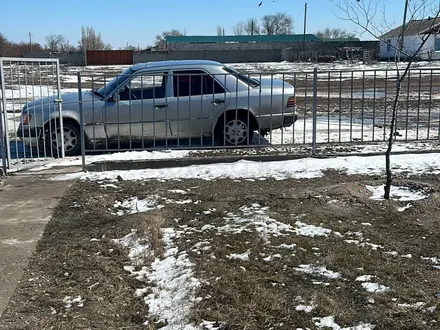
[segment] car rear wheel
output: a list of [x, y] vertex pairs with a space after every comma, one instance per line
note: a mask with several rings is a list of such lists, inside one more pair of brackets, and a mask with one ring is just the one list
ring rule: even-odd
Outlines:
[[226, 119], [220, 119], [218, 126], [223, 129], [218, 129], [217, 134], [218, 142], [223, 145], [245, 145], [252, 144], [253, 134], [253, 130], [250, 126], [250, 119], [247, 115], [240, 114], [236, 117], [234, 113], [230, 115], [226, 116]]
[[65, 139], [64, 140], [64, 144], [65, 156], [73, 156], [78, 154], [80, 150], [80, 133], [78, 127], [72, 123], [68, 122], [63, 122], [63, 133], [58, 125], [52, 125], [52, 130], [48, 131], [46, 136], [48, 145], [49, 145], [53, 152], [53, 156], [61, 156], [61, 138]]

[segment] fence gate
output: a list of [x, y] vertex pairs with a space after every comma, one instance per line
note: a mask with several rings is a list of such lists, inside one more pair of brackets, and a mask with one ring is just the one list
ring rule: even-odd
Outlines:
[[0, 152], [2, 173], [6, 174], [8, 170], [16, 170], [32, 163], [45, 161], [51, 158], [64, 158], [64, 139], [60, 139], [63, 131], [63, 123], [57, 119], [61, 118], [62, 104], [60, 97], [60, 68], [58, 59], [14, 58], [0, 57], [0, 84], [1, 88], [0, 101]]

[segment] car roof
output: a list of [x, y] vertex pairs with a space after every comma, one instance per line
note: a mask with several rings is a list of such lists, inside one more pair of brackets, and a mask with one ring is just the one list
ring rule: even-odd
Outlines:
[[132, 66], [132, 69], [135, 71], [143, 69], [155, 68], [160, 67], [187, 66], [194, 66], [198, 65], [207, 66], [205, 65], [212, 66], [223, 66], [223, 64], [219, 62], [207, 60], [172, 60], [168, 61], [159, 61], [143, 63], [139, 63]]

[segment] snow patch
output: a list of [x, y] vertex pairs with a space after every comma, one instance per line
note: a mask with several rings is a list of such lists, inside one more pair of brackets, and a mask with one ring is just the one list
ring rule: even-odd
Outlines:
[[375, 277], [371, 275], [363, 275], [358, 277], [354, 280], [357, 281], [362, 282], [366, 282], [370, 281]]
[[251, 252], [251, 250], [249, 250], [241, 254], [239, 254], [233, 253], [226, 256], [227, 259], [234, 260], [248, 261], [250, 260], [249, 256]]
[[186, 329], [197, 329], [189, 324], [190, 307], [197, 301], [195, 293], [200, 284], [199, 280], [193, 277], [193, 263], [188, 259], [187, 251], [179, 252], [172, 240], [179, 235], [173, 228], [167, 228], [163, 230], [165, 247], [164, 259], [156, 258], [151, 266], [151, 270], [147, 274], [147, 281], [154, 285], [152, 288], [152, 293], [148, 295], [144, 299], [149, 308], [149, 313], [153, 315], [157, 316], [159, 322], [166, 322], [167, 326], [160, 328], [163, 330], [171, 330], [179, 328]]
[[[423, 193], [423, 192], [412, 189], [402, 186], [391, 186], [390, 193], [390, 198], [394, 200], [405, 201], [412, 201], [421, 200], [430, 196]], [[378, 200], [383, 200], [384, 190], [384, 185], [378, 186], [371, 186], [367, 185], [366, 188], [373, 194], [369, 199]]]
[[303, 264], [293, 269], [295, 270], [295, 271], [307, 274], [314, 275], [323, 276], [330, 279], [337, 279], [342, 277], [340, 273], [329, 270], [324, 266], [317, 266], [311, 265]]
[[367, 282], [365, 282], [360, 285], [366, 290], [366, 291], [374, 293], [382, 293], [387, 292], [391, 290], [390, 287], [385, 286], [377, 283]]
[[80, 296], [78, 296], [74, 298], [70, 296], [65, 296], [67, 297], [63, 298], [64, 306], [67, 309], [69, 309], [73, 307], [83, 307], [84, 305], [84, 299]]
[[313, 321], [318, 328], [322, 329], [343, 330], [373, 330], [374, 326], [370, 324], [366, 323], [360, 323], [359, 325], [351, 327], [344, 327], [344, 328], [338, 325], [335, 321], [335, 317], [333, 316], [328, 316], [326, 317], [315, 317], [314, 316]]
[[333, 231], [330, 229], [326, 228], [307, 224], [300, 221], [296, 221], [295, 225], [296, 225], [295, 231], [297, 235], [304, 236], [312, 237], [321, 236], [327, 236]]
[[[52, 180], [70, 180], [78, 177], [84, 180], [100, 181], [107, 180], [117, 182], [118, 175], [124, 180], [144, 180], [148, 179], [161, 180], [192, 179], [213, 180], [223, 178], [237, 179], [244, 178], [273, 178], [277, 180], [283, 180], [289, 178], [297, 178], [295, 179], [322, 177], [324, 171], [332, 169], [339, 171], [344, 171], [349, 175], [379, 175], [383, 173], [383, 156], [372, 156], [368, 157], [356, 156], [349, 156], [325, 159], [307, 158], [287, 161], [257, 162], [242, 160], [232, 163], [223, 163], [204, 165], [195, 165], [182, 167], [123, 171], [89, 172], [72, 175], [55, 176]], [[397, 174], [402, 173], [410, 173], [417, 176], [427, 172], [433, 175], [440, 174], [440, 153], [433, 153], [422, 156], [414, 154], [393, 155], [393, 172]], [[412, 198], [416, 197], [411, 193]]]
[[295, 310], [298, 311], [302, 311], [306, 313], [308, 313], [312, 312], [315, 308], [315, 306], [313, 305], [299, 305], [295, 307]]
[[112, 207], [119, 210], [115, 212], [110, 212], [114, 215], [121, 216], [125, 214], [132, 214], [146, 212], [150, 211], [156, 208], [158, 196], [150, 196], [142, 200], [140, 200], [136, 197], [129, 198], [123, 201], [116, 201]]
[[130, 233], [123, 237], [119, 239], [113, 239], [113, 242], [126, 248], [129, 250], [128, 256], [131, 261], [132, 265], [141, 265], [144, 261], [145, 257], [153, 255], [151, 250], [150, 252], [150, 243], [146, 237], [139, 237], [136, 229], [132, 229]]

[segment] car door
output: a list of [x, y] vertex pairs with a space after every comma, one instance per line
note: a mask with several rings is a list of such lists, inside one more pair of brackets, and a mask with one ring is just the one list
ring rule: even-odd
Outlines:
[[135, 140], [144, 139], [151, 140], [167, 138], [170, 134], [170, 130], [168, 119], [167, 85], [169, 85], [168, 72], [141, 73], [143, 72], [134, 75], [125, 85], [121, 86], [115, 94], [117, 95], [116, 102], [111, 101], [105, 106], [104, 113], [106, 129], [107, 135], [109, 139], [125, 139]]
[[230, 94], [221, 83], [221, 78], [224, 79], [224, 75], [216, 78], [206, 72], [207, 71], [196, 69], [198, 70], [173, 70], [170, 74], [172, 77], [172, 92], [168, 100], [170, 125], [173, 137], [184, 138], [200, 138], [204, 136], [210, 135], [214, 119], [218, 113], [226, 107], [229, 102]]

